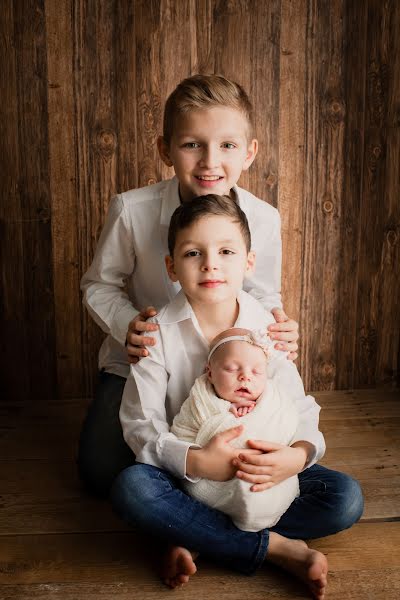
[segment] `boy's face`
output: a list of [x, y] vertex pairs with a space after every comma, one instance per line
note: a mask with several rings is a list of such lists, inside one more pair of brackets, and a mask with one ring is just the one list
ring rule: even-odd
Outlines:
[[184, 202], [198, 196], [213, 193], [221, 195], [229, 195], [230, 190], [237, 182], [243, 170], [247, 170], [255, 158], [258, 146], [256, 140], [248, 140], [248, 124], [245, 116], [237, 110], [229, 107], [214, 107], [208, 109], [191, 111], [178, 117], [169, 147], [163, 142], [163, 138], [159, 138], [158, 146], [161, 157], [168, 166], [173, 166], [178, 179], [181, 198]]
[[208, 215], [201, 218], [186, 228], [178, 232], [173, 257], [167, 256], [166, 261], [167, 270], [172, 281], [179, 281], [189, 301], [194, 308], [200, 304], [213, 304], [232, 301], [242, 288], [244, 276], [254, 268], [255, 257], [253, 252], [247, 252], [245, 243], [238, 224], [228, 217], [212, 215]]
[[264, 390], [266, 381], [266, 358], [264, 353], [261, 348], [242, 341], [232, 341], [224, 344], [215, 351], [207, 368], [208, 377], [217, 393], [220, 397], [233, 403], [242, 403], [244, 400], [253, 401], [257, 400]]

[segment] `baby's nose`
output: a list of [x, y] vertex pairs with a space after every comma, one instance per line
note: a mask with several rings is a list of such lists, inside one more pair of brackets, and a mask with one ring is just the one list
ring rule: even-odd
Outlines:
[[240, 374], [239, 376], [241, 380], [250, 380], [250, 372], [243, 370]]

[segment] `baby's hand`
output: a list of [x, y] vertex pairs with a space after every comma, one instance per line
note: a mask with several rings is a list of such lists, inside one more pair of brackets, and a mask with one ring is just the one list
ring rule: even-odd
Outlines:
[[230, 410], [234, 415], [237, 418], [241, 417], [249, 413], [254, 409], [255, 403], [248, 406], [242, 406], [236, 407], [235, 403], [231, 405]]

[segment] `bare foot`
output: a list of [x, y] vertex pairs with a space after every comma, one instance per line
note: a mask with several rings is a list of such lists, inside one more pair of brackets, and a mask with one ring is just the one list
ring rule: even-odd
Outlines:
[[304, 541], [298, 540], [292, 540], [275, 533], [270, 533], [270, 537], [268, 551], [266, 557], [267, 560], [294, 574], [307, 584], [313, 596], [316, 600], [323, 600], [326, 591], [328, 568], [328, 563], [325, 555], [318, 551], [310, 549]]
[[165, 584], [171, 588], [174, 588], [182, 585], [188, 583], [190, 576], [195, 574], [197, 570], [194, 560], [197, 556], [197, 555], [182, 547], [172, 546], [166, 552], [161, 573], [161, 577]]

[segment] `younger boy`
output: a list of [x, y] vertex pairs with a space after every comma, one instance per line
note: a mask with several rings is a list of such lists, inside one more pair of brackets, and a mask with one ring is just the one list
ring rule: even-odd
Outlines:
[[[323, 437], [318, 430], [318, 407], [312, 397], [306, 397], [295, 366], [288, 360], [278, 361], [272, 374], [283, 393], [298, 406], [299, 422], [291, 447], [248, 439], [246, 449], [235, 449], [228, 442], [240, 435], [242, 428], [238, 427], [216, 435], [204, 447], [196, 448], [192, 443], [179, 440], [170, 432], [170, 426], [196, 378], [204, 370], [210, 341], [219, 333], [234, 326], [252, 329], [265, 328], [272, 319], [260, 303], [241, 289], [244, 276], [254, 268], [254, 253], [250, 251], [250, 233], [245, 215], [232, 199], [209, 195], [182, 204], [173, 214], [168, 238], [170, 254], [166, 260], [169, 277], [181, 284], [183, 290], [151, 320], [159, 324], [159, 330], [152, 333], [157, 342], [152, 348], [151, 354], [132, 367], [125, 387], [120, 416], [125, 439], [137, 457], [137, 464], [124, 470], [114, 483], [111, 496], [115, 510], [128, 522], [139, 526], [156, 539], [166, 540], [175, 546], [167, 555], [164, 579], [172, 588], [184, 582], [196, 570], [191, 552], [199, 552], [220, 563], [247, 574], [253, 573], [264, 560], [271, 560], [306, 581], [315, 599], [323, 599], [327, 578], [327, 560], [321, 553], [309, 549], [304, 542], [288, 539], [326, 536], [351, 525], [361, 516], [362, 498], [358, 484], [348, 476], [314, 465], [324, 451]], [[191, 498], [183, 492], [177, 479], [227, 481], [236, 476], [251, 483], [255, 493], [299, 473], [300, 494], [273, 529], [253, 532], [240, 531], [226, 515]], [[330, 482], [321, 489], [323, 480]]]
[[82, 430], [79, 452], [79, 468], [82, 478], [95, 493], [106, 496], [116, 475], [135, 459], [123, 440], [118, 415], [124, 384], [129, 372], [129, 363], [148, 353], [147, 347], [155, 343], [154, 338], [139, 334], [156, 330], [157, 325], [145, 321], [174, 297], [180, 289], [180, 284], [169, 279], [164, 267], [164, 257], [167, 253], [168, 226], [172, 213], [180, 203], [211, 192], [230, 195], [235, 198], [248, 217], [255, 251], [258, 258], [256, 270], [247, 273], [243, 288], [261, 302], [266, 310], [272, 311], [278, 322], [270, 326], [277, 341], [296, 356], [297, 324], [283, 314], [280, 293], [281, 257], [280, 217], [277, 210], [236, 185], [242, 171], [247, 170], [256, 156], [258, 144], [253, 132], [253, 110], [247, 95], [241, 86], [218, 75], [196, 75], [181, 82], [167, 100], [164, 115], [164, 132], [157, 142], [161, 157], [166, 164], [174, 167], [176, 175], [173, 179], [119, 195], [112, 201], [104, 228], [100, 237], [92, 265], [82, 279], [81, 287], [84, 293], [84, 303], [92, 317], [107, 335], [99, 354], [100, 381]]

